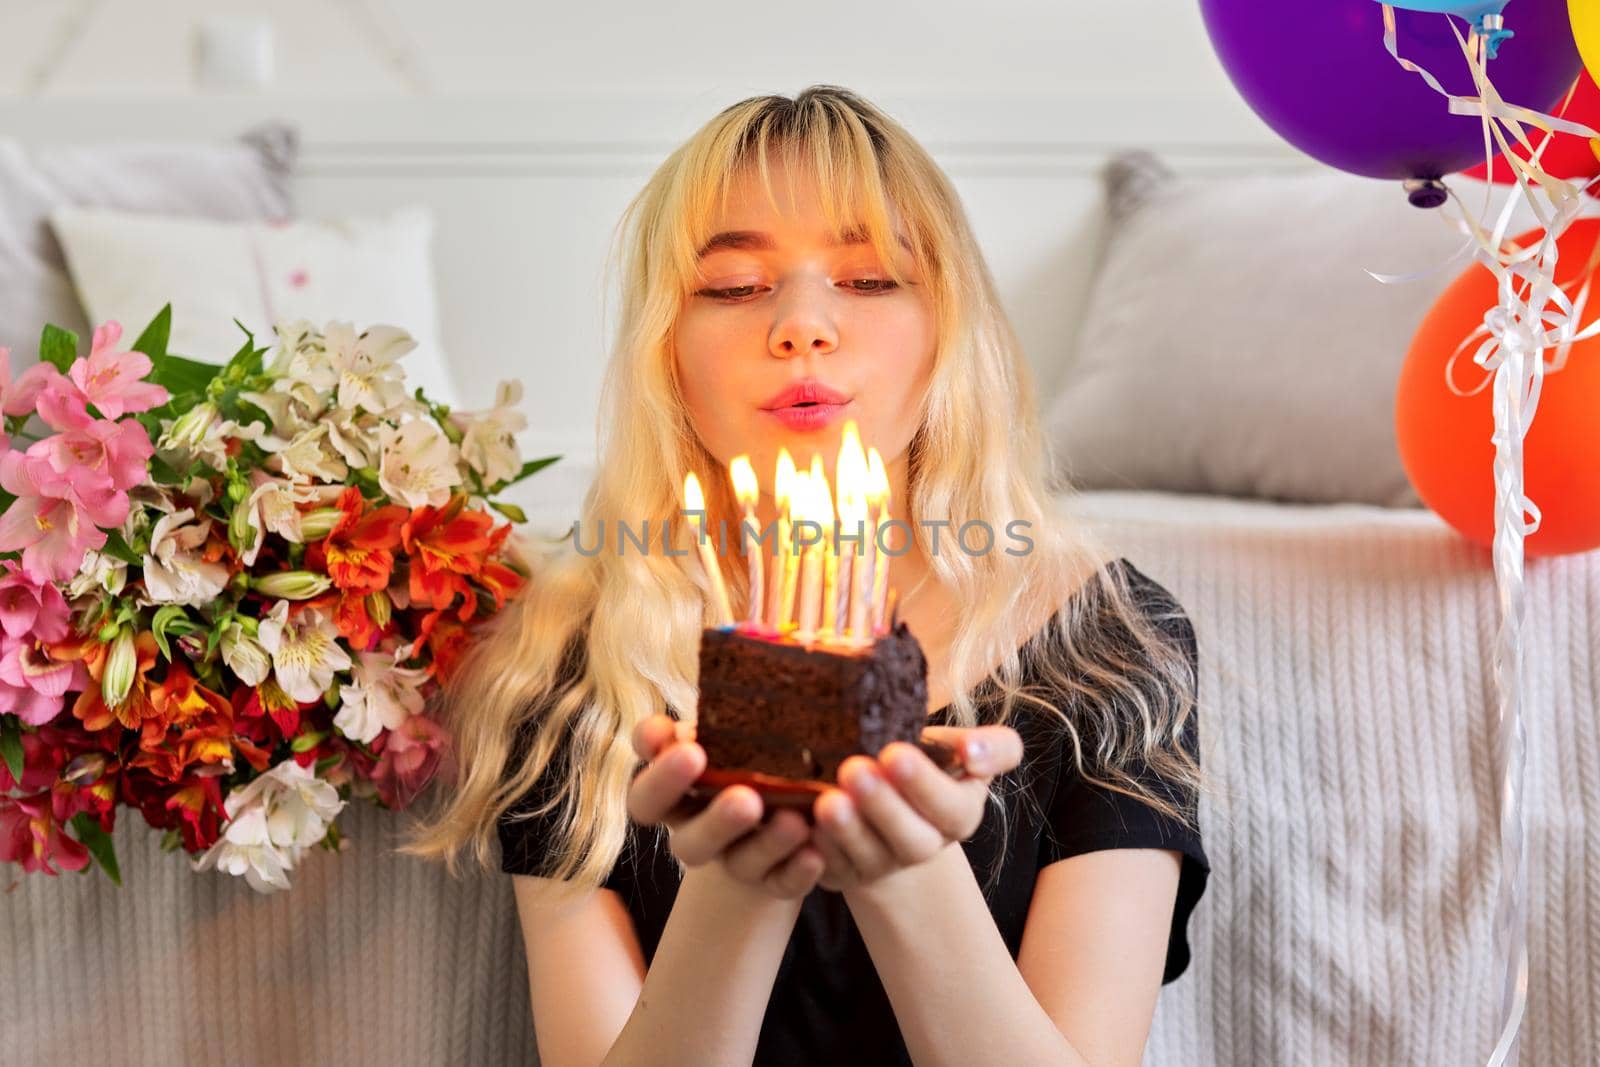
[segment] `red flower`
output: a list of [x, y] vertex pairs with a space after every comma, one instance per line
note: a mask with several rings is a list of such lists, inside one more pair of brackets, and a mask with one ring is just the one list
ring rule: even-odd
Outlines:
[[55, 658], [82, 658], [94, 683], [81, 691], [71, 711], [87, 731], [98, 732], [116, 724], [131, 730], [141, 730], [149, 719], [159, 728], [164, 729], [159, 711], [151, 704], [148, 671], [155, 665], [158, 647], [153, 634], [145, 630], [135, 635], [134, 640], [137, 662], [135, 676], [126, 696], [115, 708], [109, 707], [103, 701], [101, 681], [110, 647], [107, 643], [90, 640], [77, 645], [59, 644], [52, 648]]
[[464, 651], [469, 634], [466, 628], [461, 622], [441, 610], [424, 615], [419, 624], [419, 637], [425, 640], [431, 655], [434, 676], [442, 685], [451, 674]]
[[336, 505], [343, 513], [326, 537], [309, 545], [306, 558], [310, 569], [326, 572], [337, 588], [347, 591], [366, 593], [385, 589], [389, 583], [394, 563], [393, 550], [399, 546], [401, 526], [408, 518], [407, 510], [397, 504], [368, 510], [358, 488], [349, 486], [338, 498]]
[[77, 871], [88, 865], [89, 855], [84, 845], [67, 835], [54, 815], [51, 793], [44, 792], [17, 798], [0, 796], [0, 860], [19, 863], [26, 872], [42, 871], [53, 876], [59, 873], [52, 865], [52, 860], [64, 870]]
[[476, 607], [474, 593], [465, 579], [478, 576], [495, 543], [489, 532], [494, 520], [484, 512], [463, 509], [467, 498], [457, 494], [442, 508], [425, 507], [415, 510], [402, 528], [402, 539], [409, 558], [409, 591], [413, 606], [443, 610], [450, 607], [458, 593], [467, 599], [461, 618], [470, 618]]

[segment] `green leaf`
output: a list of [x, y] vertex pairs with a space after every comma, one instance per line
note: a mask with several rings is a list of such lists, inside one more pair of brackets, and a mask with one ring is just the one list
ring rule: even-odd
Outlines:
[[315, 748], [319, 744], [328, 736], [328, 731], [311, 731], [295, 737], [291, 743], [291, 750], [296, 753], [303, 753]]
[[20, 784], [24, 768], [24, 754], [20, 739], [20, 721], [17, 716], [3, 713], [0, 717], [0, 753], [14, 782]]
[[133, 344], [132, 349], [146, 355], [157, 365], [166, 358], [171, 326], [171, 304], [167, 303], [157, 314]]
[[85, 846], [96, 861], [105, 871], [115, 885], [122, 887], [122, 881], [112, 839], [93, 816], [83, 811], [71, 818], [70, 823], [78, 840]]
[[152, 478], [155, 482], [171, 485], [181, 485], [185, 480], [184, 475], [160, 456], [152, 455], [149, 460], [149, 470]]
[[489, 501], [490, 506], [513, 522], [520, 523], [525, 523], [527, 519], [526, 513], [518, 506], [509, 502]]
[[16, 500], [15, 496], [3, 490], [0, 490], [0, 514], [3, 514]]
[[533, 474], [556, 462], [562, 458], [559, 454], [525, 462], [520, 471], [514, 476], [495, 485], [491, 491], [497, 493], [528, 478]]
[[105, 554], [123, 562], [133, 565], [142, 565], [142, 558], [130, 548], [120, 530], [107, 531], [107, 540], [101, 551]]
[[43, 329], [39, 348], [40, 360], [56, 367], [59, 372], [66, 373], [76, 358], [78, 338], [74, 332], [60, 328], [52, 324], [47, 324]]
[[162, 851], [170, 853], [181, 847], [182, 843], [182, 833], [176, 829], [169, 829], [163, 835], [158, 845]]
[[203, 393], [212, 380], [223, 368], [219, 365], [206, 363], [167, 353], [157, 361], [148, 379], [164, 387], [175, 396], [186, 393]]

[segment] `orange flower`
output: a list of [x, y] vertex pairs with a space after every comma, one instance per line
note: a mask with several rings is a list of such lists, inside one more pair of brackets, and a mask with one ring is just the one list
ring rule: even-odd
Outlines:
[[232, 707], [224, 697], [200, 685], [180, 659], [170, 663], [165, 680], [151, 690], [150, 700], [158, 715], [144, 723], [139, 744], [140, 752], [129, 761], [131, 765], [146, 768], [153, 774], [168, 781], [179, 781], [193, 764], [220, 764], [232, 760]]
[[442, 685], [451, 674], [464, 651], [468, 637], [468, 631], [464, 625], [443, 611], [434, 611], [424, 616], [419, 623], [419, 636], [425, 640], [430, 651], [434, 676]]
[[409, 590], [413, 604], [442, 610], [449, 607], [458, 593], [468, 599], [462, 618], [469, 618], [475, 609], [471, 602], [475, 597], [465, 578], [478, 576], [496, 541], [489, 533], [494, 520], [484, 512], [464, 510], [466, 498], [457, 494], [443, 508], [423, 507], [413, 512], [402, 528], [403, 544], [410, 559]]
[[368, 511], [358, 488], [349, 486], [338, 499], [336, 505], [343, 514], [325, 538], [312, 543], [307, 553], [308, 562], [314, 570], [324, 570], [339, 589], [361, 593], [374, 592], [386, 588], [391, 576], [394, 560], [393, 551], [400, 543], [401, 525], [407, 521], [408, 513], [404, 507], [392, 504]]
[[151, 702], [147, 673], [155, 665], [158, 647], [153, 634], [145, 630], [133, 636], [137, 662], [135, 675], [126, 697], [114, 708], [106, 706], [102, 696], [101, 682], [110, 645], [99, 641], [86, 641], [76, 646], [68, 645], [55, 645], [55, 654], [62, 658], [82, 658], [94, 684], [83, 689], [71, 710], [89, 732], [98, 732], [116, 723], [127, 729], [140, 731], [147, 720], [159, 722], [161, 713]]

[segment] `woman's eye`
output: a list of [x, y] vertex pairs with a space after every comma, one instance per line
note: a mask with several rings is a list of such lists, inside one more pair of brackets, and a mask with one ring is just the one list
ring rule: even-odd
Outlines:
[[[738, 302], [750, 296], [759, 286], [753, 284], [720, 289], [708, 289], [700, 290], [698, 295], [731, 302]], [[852, 291], [865, 294], [886, 292], [898, 288], [897, 282], [887, 279], [861, 278], [845, 283]]]
[[865, 289], [855, 288], [859, 292], [885, 292], [898, 287], [894, 281], [889, 279], [856, 279], [851, 284], [853, 288], [859, 283], [864, 282], [873, 287]]

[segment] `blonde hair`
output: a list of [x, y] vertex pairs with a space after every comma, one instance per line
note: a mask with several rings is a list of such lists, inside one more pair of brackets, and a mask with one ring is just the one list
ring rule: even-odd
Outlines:
[[[1033, 545], [1027, 552], [931, 550], [926, 527], [912, 523], [932, 578], [947, 586], [963, 607], [946, 666], [950, 725], [975, 725], [982, 700], [998, 699], [996, 722], [1009, 722], [1019, 706], [1035, 706], [1065, 725], [1071, 757], [1084, 777], [1192, 822], [1194, 812], [1132, 773], [1138, 764], [1197, 798], [1201, 771], [1177, 740], [1194, 713], [1194, 669], [1169, 623], [1188, 626], [1180, 608], [1138, 604], [1124, 574], [1088, 530], [1055, 507], [1065, 483], [1054, 481], [1037, 421], [1033, 380], [953, 186], [925, 150], [896, 121], [848, 90], [824, 84], [797, 95], [751, 97], [725, 109], [666, 158], [618, 222], [625, 254], [620, 323], [602, 391], [597, 471], [580, 510], [583, 527], [646, 518], [678, 547], [691, 543], [677, 493], [691, 470], [706, 488], [708, 519], [737, 529], [739, 515], [728, 479], [694, 431], [679, 389], [672, 340], [676, 316], [697, 284], [696, 255], [737, 177], [755, 167], [773, 204], [769, 152], [814, 179], [834, 232], [860, 224], [897, 283], [894, 224], [903, 225], [931, 298], [939, 343], [917, 430], [909, 446], [907, 498], [910, 516], [1021, 520]], [[531, 815], [560, 814], [543, 873], [574, 893], [604, 880], [627, 841], [626, 793], [638, 761], [630, 741], [635, 724], [659, 711], [694, 720], [699, 633], [714, 620], [699, 559], [660, 552], [574, 552], [567, 536], [552, 549], [523, 555], [532, 577], [522, 593], [485, 626], [455, 673], [438, 712], [454, 742], [455, 779], [400, 851], [446, 862], [453, 874], [462, 851], [490, 869], [495, 824], [538, 784], [550, 798]], [[1019, 686], [1021, 645], [1035, 635], [1052, 651], [1038, 659], [1036, 684]], [[736, 558], [723, 575], [737, 612], [748, 591], [744, 567]]]

